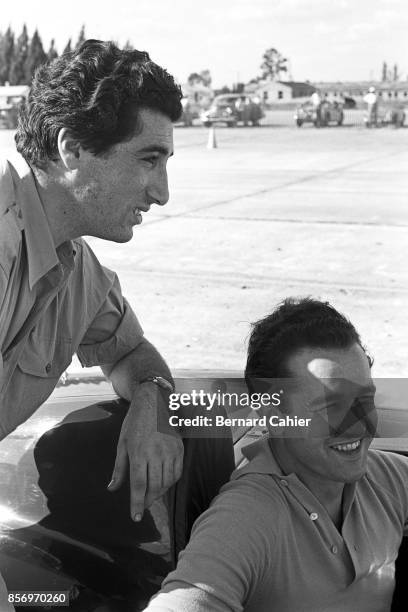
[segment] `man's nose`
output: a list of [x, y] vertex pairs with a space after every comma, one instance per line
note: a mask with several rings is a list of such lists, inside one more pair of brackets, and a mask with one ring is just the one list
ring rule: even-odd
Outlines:
[[162, 170], [154, 179], [149, 186], [148, 191], [148, 198], [149, 204], [156, 204], [160, 206], [164, 205], [168, 202], [169, 198], [168, 179], [166, 170]]

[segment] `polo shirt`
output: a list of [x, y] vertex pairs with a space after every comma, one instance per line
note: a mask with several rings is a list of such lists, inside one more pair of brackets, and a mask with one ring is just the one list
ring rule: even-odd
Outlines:
[[244, 450], [250, 463], [235, 472], [210, 507], [195, 523], [189, 544], [180, 555], [176, 570], [165, 579], [160, 593], [146, 609], [150, 612], [166, 611], [213, 612], [240, 611], [253, 612], [384, 612], [390, 609], [394, 585], [394, 565], [408, 514], [408, 461], [405, 457], [373, 450], [368, 451], [367, 473], [356, 483], [346, 485], [343, 500], [343, 526], [340, 534], [322, 504], [294, 474], [283, 475], [271, 452], [267, 439], [262, 439]]
[[135, 315], [123, 296], [116, 274], [102, 266], [86, 242], [81, 238], [66, 242], [55, 249], [51, 231], [37, 190], [34, 174], [22, 157], [18, 156], [12, 161], [0, 162], [0, 440], [32, 414], [52, 392], [59, 378], [76, 352], [83, 366], [113, 364], [137, 346], [143, 337], [143, 332]]

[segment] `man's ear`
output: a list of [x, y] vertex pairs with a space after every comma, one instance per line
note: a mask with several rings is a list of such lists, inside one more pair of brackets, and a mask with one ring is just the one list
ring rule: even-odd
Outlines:
[[77, 169], [79, 164], [81, 146], [78, 140], [72, 136], [67, 128], [63, 128], [59, 131], [58, 138], [58, 149], [61, 160], [66, 169], [73, 170]]

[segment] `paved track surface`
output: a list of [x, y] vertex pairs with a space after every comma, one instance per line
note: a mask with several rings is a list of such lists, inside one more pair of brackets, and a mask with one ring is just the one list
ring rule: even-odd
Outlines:
[[[329, 300], [353, 320], [375, 360], [374, 375], [379, 376], [403, 377], [408, 375], [407, 345], [408, 277], [408, 129], [385, 128], [369, 130], [351, 124], [360, 122], [356, 114], [347, 117], [345, 127], [316, 129], [308, 125], [298, 129], [291, 125], [291, 112], [268, 115], [268, 125], [258, 128], [216, 128], [218, 149], [206, 149], [208, 131], [201, 127], [175, 129], [175, 156], [169, 163], [171, 200], [164, 208], [154, 207], [135, 230], [133, 240], [125, 246], [89, 239], [100, 259], [118, 272], [125, 293], [137, 312], [147, 335], [160, 349], [174, 368], [204, 368], [241, 369], [244, 365], [246, 342], [251, 322], [269, 312], [278, 301], [289, 295], [312, 295]], [[12, 134], [0, 132], [0, 146], [8, 147]]]

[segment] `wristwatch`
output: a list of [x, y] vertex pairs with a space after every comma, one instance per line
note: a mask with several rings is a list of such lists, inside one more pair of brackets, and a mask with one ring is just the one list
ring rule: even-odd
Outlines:
[[141, 381], [139, 381], [139, 385], [147, 382], [151, 382], [168, 391], [172, 393], [174, 392], [174, 388], [173, 384], [166, 379], [160, 376], [151, 376], [146, 378]]

